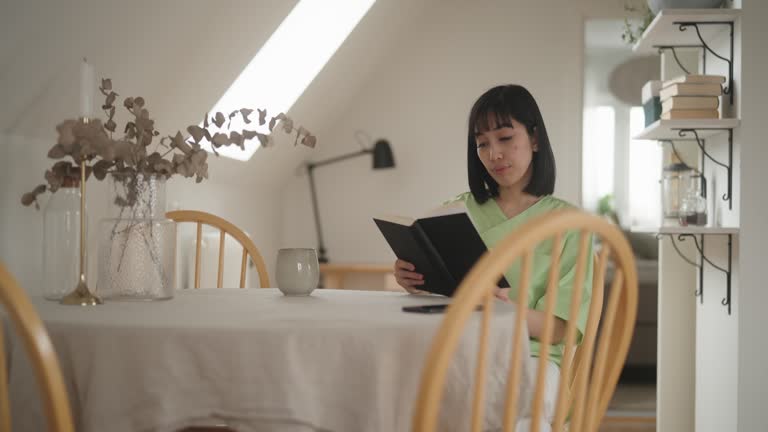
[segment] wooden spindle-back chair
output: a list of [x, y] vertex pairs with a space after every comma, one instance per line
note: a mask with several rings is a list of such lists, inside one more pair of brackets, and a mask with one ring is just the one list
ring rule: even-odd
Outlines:
[[[412, 423], [414, 432], [435, 432], [447, 370], [465, 326], [479, 304], [483, 305], [479, 339], [471, 423], [471, 431], [481, 431], [484, 413], [484, 382], [490, 318], [493, 312], [495, 286], [502, 274], [517, 260], [522, 260], [517, 305], [527, 305], [534, 249], [542, 242], [552, 240], [552, 250], [559, 250], [566, 232], [579, 231], [578, 250], [569, 316], [577, 316], [585, 284], [578, 282], [585, 280], [591, 240], [594, 236], [602, 243], [593, 274], [591, 299], [585, 332], [577, 351], [577, 330], [574, 318], [566, 322], [563, 353], [552, 430], [562, 431], [567, 423], [569, 432], [596, 431], [606, 412], [628, 352], [637, 312], [637, 276], [633, 253], [626, 239], [618, 228], [601, 218], [576, 210], [563, 210], [549, 213], [528, 222], [509, 235], [479, 260], [460, 285], [435, 337], [425, 363]], [[555, 323], [554, 309], [560, 275], [559, 253], [552, 253], [545, 297], [545, 322], [542, 336], [530, 416], [533, 432], [538, 431], [543, 417], [544, 391], [549, 350]], [[517, 421], [522, 357], [517, 355], [525, 341], [522, 336], [528, 309], [522, 306], [517, 312], [504, 404], [503, 431], [514, 431]], [[610, 291], [604, 292], [603, 285], [608, 259], [614, 260], [616, 269]], [[600, 325], [600, 339], [595, 340]]]
[[270, 286], [268, 273], [262, 256], [253, 241], [240, 229], [225, 219], [206, 212], [190, 210], [178, 210], [166, 212], [166, 217], [178, 223], [185, 222], [196, 223], [196, 240], [195, 263], [194, 288], [200, 288], [201, 256], [202, 230], [203, 225], [210, 225], [220, 230], [217, 282], [217, 288], [222, 288], [223, 277], [225, 242], [226, 233], [230, 235], [238, 241], [243, 248], [241, 264], [240, 280], [239, 284], [240, 288], [244, 288], [247, 265], [247, 257], [250, 256], [256, 267], [259, 278], [259, 286], [265, 288]]
[[[49, 432], [74, 432], [68, 396], [57, 357], [47, 332], [38, 314], [24, 292], [15, 279], [0, 262], [0, 305], [9, 319], [12, 328], [18, 334], [21, 346], [27, 354], [38, 385]], [[7, 374], [8, 372], [6, 359], [2, 316], [0, 316], [0, 432], [11, 432], [11, 414], [9, 406]]]

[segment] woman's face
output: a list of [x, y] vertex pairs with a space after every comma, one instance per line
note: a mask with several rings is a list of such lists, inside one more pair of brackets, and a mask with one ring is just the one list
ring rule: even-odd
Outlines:
[[497, 124], [494, 114], [488, 121], [490, 128], [487, 132], [475, 132], [477, 155], [492, 178], [502, 187], [519, 186], [522, 190], [530, 180], [531, 172], [531, 164], [533, 153], [538, 150], [538, 146], [534, 138], [529, 135], [524, 125], [513, 119], [503, 124]]

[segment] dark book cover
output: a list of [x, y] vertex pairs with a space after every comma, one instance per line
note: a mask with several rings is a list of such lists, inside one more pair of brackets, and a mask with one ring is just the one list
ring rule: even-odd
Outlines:
[[438, 294], [450, 296], [457, 285], [442, 259], [422, 230], [418, 225], [405, 225], [400, 223], [374, 218], [374, 221], [397, 257], [414, 265], [417, 272], [424, 275], [424, 284], [418, 287], [418, 289]]
[[[421, 218], [411, 222], [404, 218], [373, 218], [395, 255], [400, 259], [413, 263], [417, 272], [423, 274], [425, 283], [416, 288], [433, 293], [452, 296], [459, 284], [477, 261], [487, 249], [471, 220], [466, 212], [455, 213]], [[503, 287], [509, 286], [503, 277], [499, 285]]]

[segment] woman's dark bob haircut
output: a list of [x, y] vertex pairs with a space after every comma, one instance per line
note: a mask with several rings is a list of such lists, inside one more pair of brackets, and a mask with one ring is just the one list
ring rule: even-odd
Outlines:
[[532, 172], [530, 181], [523, 191], [534, 196], [552, 195], [554, 189], [556, 174], [555, 160], [543, 119], [536, 101], [527, 89], [519, 85], [504, 85], [492, 88], [484, 93], [475, 103], [470, 112], [468, 123], [468, 179], [470, 190], [477, 202], [482, 204], [492, 197], [499, 196], [498, 184], [487, 171], [477, 155], [476, 138], [475, 134], [485, 132], [498, 125], [507, 124], [511, 118], [524, 125], [529, 136], [536, 139], [539, 150], [533, 153], [531, 164]]

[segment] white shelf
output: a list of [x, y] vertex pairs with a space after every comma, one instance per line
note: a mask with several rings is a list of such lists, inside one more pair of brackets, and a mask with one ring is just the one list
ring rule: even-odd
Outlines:
[[718, 227], [696, 226], [663, 226], [661, 227], [631, 227], [629, 231], [639, 233], [664, 234], [670, 235], [681, 234], [693, 234], [697, 235], [701, 234], [708, 235], [716, 235], [739, 234], [739, 228], [735, 227]]
[[703, 139], [726, 132], [725, 129], [732, 129], [737, 128], [740, 124], [740, 119], [697, 119], [675, 120], [658, 120], [647, 127], [632, 139], [641, 140], [668, 140], [695, 139], [691, 133], [682, 138], [678, 132], [683, 129], [695, 129], [700, 139]]
[[[657, 54], [657, 46], [702, 45], [697, 35], [695, 28], [691, 27], [681, 32], [676, 22], [734, 22], [740, 15], [740, 9], [714, 9], [672, 9], [662, 10], [649, 25], [633, 48], [634, 52], [640, 54]], [[704, 25], [698, 27], [705, 42], [709, 42], [718, 34], [726, 30], [727, 26]]]

